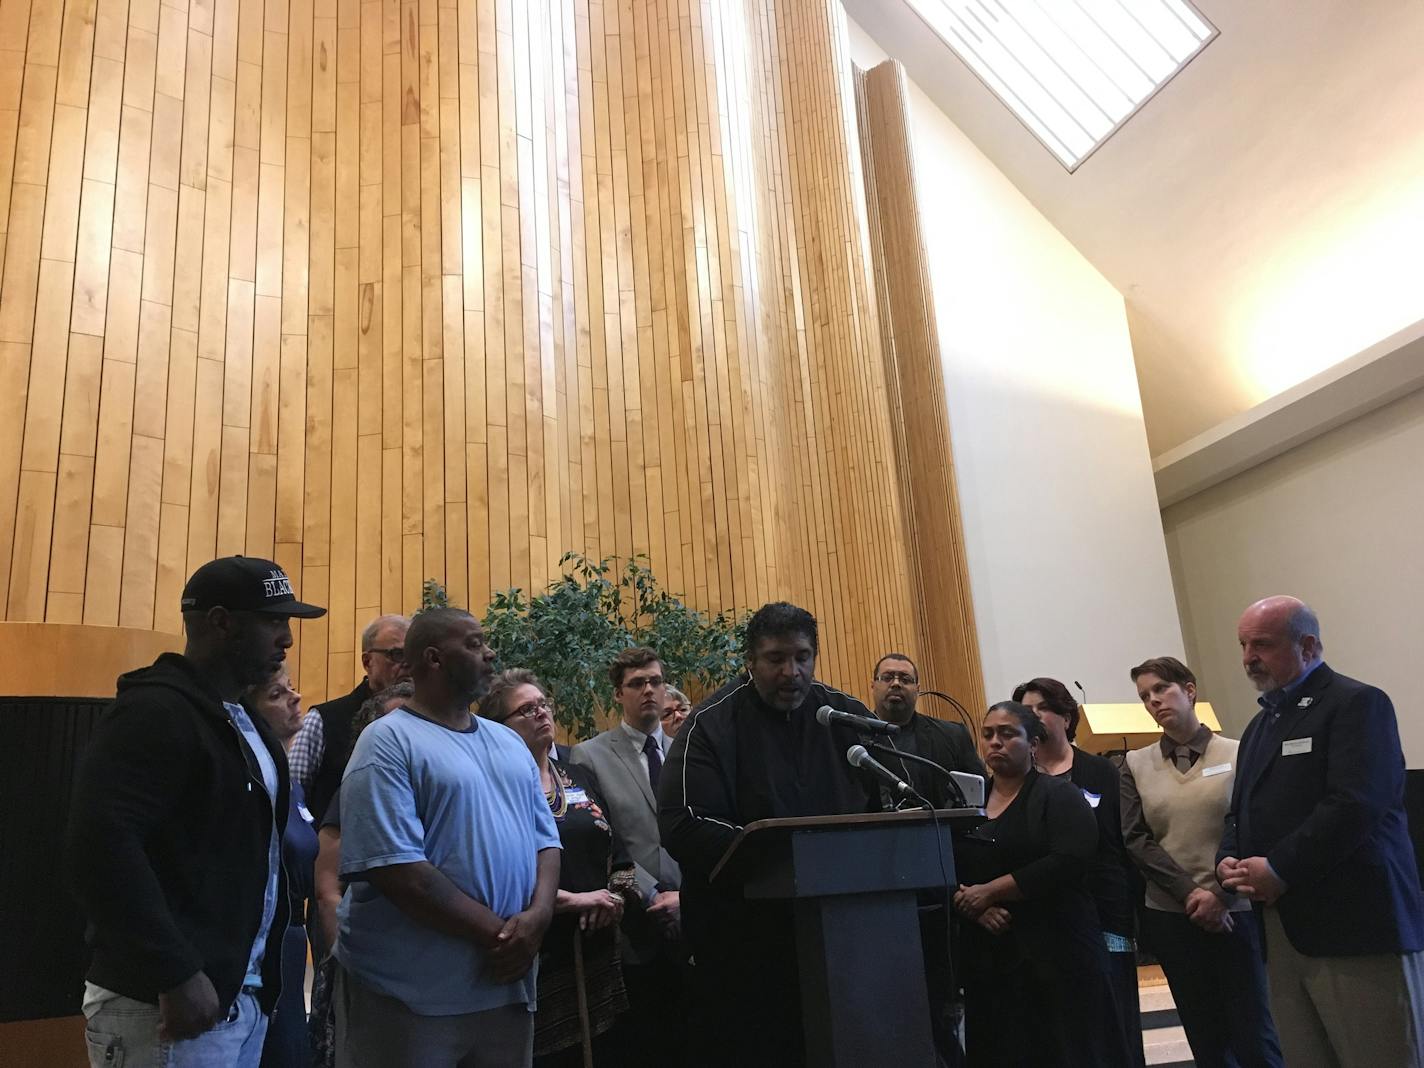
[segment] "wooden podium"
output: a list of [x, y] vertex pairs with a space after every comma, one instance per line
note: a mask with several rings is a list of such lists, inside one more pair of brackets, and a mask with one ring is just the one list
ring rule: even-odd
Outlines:
[[932, 814], [922, 811], [761, 820], [744, 827], [711, 874], [712, 885], [739, 884], [746, 899], [793, 902], [807, 1064], [818, 1066], [932, 1068], [936, 1063], [920, 939], [917, 891], [955, 885], [951, 831], [968, 829], [984, 819], [982, 809], [948, 809]]

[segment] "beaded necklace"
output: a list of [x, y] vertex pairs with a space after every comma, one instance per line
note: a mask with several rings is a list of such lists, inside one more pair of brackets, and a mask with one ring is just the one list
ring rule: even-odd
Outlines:
[[551, 812], [556, 820], [562, 819], [567, 811], [567, 797], [565, 789], [563, 772], [551, 762], [550, 766], [551, 776], [551, 789], [545, 790], [545, 796], [550, 806]]

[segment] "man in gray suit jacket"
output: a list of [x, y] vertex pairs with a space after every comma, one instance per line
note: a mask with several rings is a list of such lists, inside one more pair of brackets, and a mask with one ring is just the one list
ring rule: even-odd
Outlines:
[[659, 724], [667, 683], [655, 649], [640, 647], [621, 652], [608, 669], [615, 697], [622, 709], [622, 720], [611, 729], [574, 747], [569, 761], [593, 774], [614, 835], [632, 861], [644, 908], [626, 910], [622, 927], [623, 970], [631, 1008], [628, 1060], [632, 1064], [675, 1065], [682, 1063], [686, 1019], [683, 991], [679, 890], [682, 873], [661, 844], [657, 818], [657, 786], [669, 742]]

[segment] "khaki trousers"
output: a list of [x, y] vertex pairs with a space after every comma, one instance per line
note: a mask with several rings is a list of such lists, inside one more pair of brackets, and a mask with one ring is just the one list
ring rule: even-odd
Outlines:
[[1263, 909], [1271, 1008], [1287, 1068], [1424, 1068], [1424, 953], [1366, 955], [1342, 957], [1310, 957], [1297, 952], [1287, 938], [1276, 908]]

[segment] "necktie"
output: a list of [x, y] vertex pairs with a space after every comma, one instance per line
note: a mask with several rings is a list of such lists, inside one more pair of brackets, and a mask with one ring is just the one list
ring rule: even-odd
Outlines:
[[1191, 752], [1190, 748], [1186, 746], [1177, 746], [1174, 752], [1174, 760], [1179, 772], [1186, 773], [1192, 768]]
[[663, 759], [659, 745], [654, 737], [650, 736], [645, 739], [643, 751], [647, 758], [649, 779], [652, 790], [655, 796], [658, 788]]

